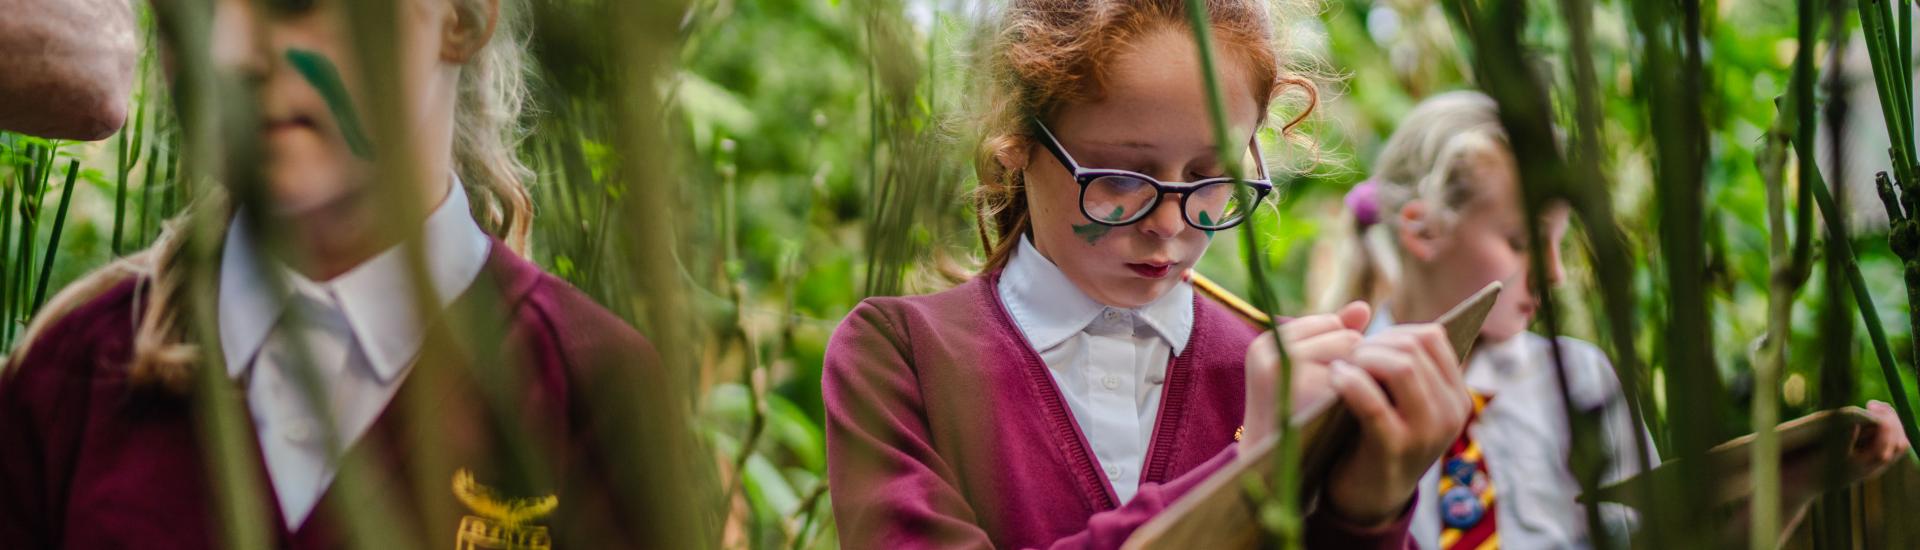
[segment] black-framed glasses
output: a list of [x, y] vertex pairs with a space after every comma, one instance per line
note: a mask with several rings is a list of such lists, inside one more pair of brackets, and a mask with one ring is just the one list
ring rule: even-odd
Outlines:
[[1125, 170], [1084, 168], [1078, 165], [1042, 121], [1035, 119], [1034, 124], [1043, 138], [1041, 142], [1074, 177], [1080, 188], [1080, 205], [1083, 215], [1099, 224], [1110, 226], [1130, 225], [1146, 217], [1158, 206], [1164, 194], [1179, 194], [1183, 220], [1192, 227], [1206, 231], [1224, 230], [1240, 224], [1274, 187], [1270, 179], [1259, 151], [1257, 136], [1250, 145], [1259, 179], [1251, 180], [1228, 177], [1209, 178], [1193, 182], [1163, 182], [1145, 174]]

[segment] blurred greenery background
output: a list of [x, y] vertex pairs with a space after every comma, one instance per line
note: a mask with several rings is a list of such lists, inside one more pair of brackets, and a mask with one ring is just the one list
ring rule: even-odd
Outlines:
[[[972, 266], [981, 253], [967, 192], [973, 187], [966, 64], [985, 8], [952, 0], [693, 0], [679, 27], [678, 68], [664, 84], [674, 123], [668, 132], [682, 196], [679, 247], [643, 260], [677, 264], [698, 319], [701, 425], [735, 494], [725, 536], [727, 547], [834, 547], [833, 524], [826, 498], [820, 367], [827, 339], [843, 315], [865, 296], [929, 291], [944, 285], [943, 268]], [[1308, 313], [1307, 274], [1325, 261], [1316, 246], [1350, 185], [1363, 180], [1381, 142], [1422, 96], [1471, 86], [1466, 59], [1439, 3], [1432, 0], [1333, 0], [1283, 27], [1326, 76], [1319, 109], [1305, 129], [1319, 151], [1273, 146], [1268, 151], [1302, 171], [1256, 220], [1285, 314]], [[160, 221], [187, 203], [172, 180], [178, 136], [150, 48], [135, 95], [136, 116], [118, 136], [94, 144], [0, 135], [0, 181], [4, 181], [0, 347], [10, 347], [47, 293], [153, 240]], [[1749, 432], [1752, 351], [1765, 331], [1768, 266], [1765, 193], [1754, 158], [1788, 83], [1795, 45], [1794, 3], [1785, 0], [1728, 0], [1703, 3], [1709, 87], [1704, 96], [1710, 139], [1705, 246], [1717, 365], [1729, 391], [1723, 437]], [[563, 0], [532, 2], [538, 86], [522, 154], [536, 171], [536, 261], [644, 327], [612, 255], [609, 205], [625, 190], [606, 168], [608, 130], [600, 107], [573, 94], [581, 52], [610, 46], [565, 31], [585, 15]], [[1653, 372], [1651, 430], [1666, 449], [1663, 416], [1670, 395], [1661, 377], [1665, 293], [1658, 252], [1651, 131], [1634, 60], [1635, 34], [1622, 2], [1601, 2], [1593, 15], [1594, 57], [1604, 112], [1605, 166], [1615, 212], [1633, 247], [1640, 349]], [[1867, 179], [1888, 140], [1876, 118], [1849, 124], [1849, 142], [1869, 154], [1843, 159], [1851, 178], [1833, 183], [1849, 196], [1859, 259], [1898, 358], [1912, 357], [1899, 260], [1887, 249], [1886, 221]], [[1598, 342], [1600, 306], [1578, 227], [1568, 240], [1570, 279], [1558, 293], [1566, 333]], [[1556, 104], [1572, 104], [1563, 60], [1569, 37], [1557, 3], [1535, 0], [1523, 33], [1555, 87]], [[1804, 352], [1781, 376], [1782, 419], [1812, 411], [1820, 391], [1818, 365]], [[1238, 232], [1225, 232], [1199, 268], [1232, 290], [1248, 287]], [[1913, 365], [1902, 365], [1908, 388], [1889, 388], [1862, 337], [1853, 342], [1858, 398], [1889, 400], [1890, 391], [1913, 391]], [[1794, 308], [1793, 349], [1817, 349], [1815, 314], [1827, 299], [1817, 269]], [[1854, 114], [1877, 113], [1869, 83], [1852, 95]], [[1841, 76], [1868, 83], [1862, 47]]]

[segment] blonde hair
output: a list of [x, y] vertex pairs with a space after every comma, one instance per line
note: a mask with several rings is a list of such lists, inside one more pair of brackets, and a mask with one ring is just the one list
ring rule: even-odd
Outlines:
[[1372, 185], [1371, 197], [1357, 199], [1370, 202], [1371, 220], [1356, 212], [1351, 200], [1331, 230], [1334, 239], [1322, 242], [1340, 257], [1331, 273], [1308, 286], [1319, 288], [1315, 309], [1328, 312], [1354, 299], [1378, 303], [1382, 289], [1390, 289], [1400, 280], [1403, 253], [1396, 236], [1401, 223], [1397, 216], [1407, 203], [1417, 199], [1429, 206], [1430, 216], [1424, 220], [1433, 230], [1444, 231], [1457, 219], [1460, 209], [1474, 198], [1469, 161], [1487, 154], [1509, 150], [1508, 137], [1498, 118], [1498, 105], [1492, 98], [1475, 91], [1455, 91], [1432, 96], [1416, 106], [1387, 141], [1375, 163], [1372, 178], [1360, 185]]
[[[520, 119], [528, 94], [525, 36], [515, 2], [503, 0], [492, 38], [461, 70], [452, 147], [454, 167], [464, 184], [473, 216], [486, 232], [502, 240], [513, 252], [526, 255], [533, 211], [526, 183], [532, 172], [522, 163], [516, 151], [524, 132]], [[232, 208], [223, 190], [209, 190], [185, 212], [166, 223], [154, 244], [86, 275], [54, 296], [30, 325], [12, 357], [22, 357], [47, 327], [128, 278], [145, 278], [135, 297], [139, 304], [129, 376], [137, 384], [155, 384], [181, 393], [187, 390], [192, 366], [203, 358], [189, 336], [183, 310], [188, 301], [181, 260], [190, 248], [192, 209], [217, 211], [223, 220], [231, 218]], [[484, 0], [453, 0], [457, 2], [480, 2]]]
[[[1185, 0], [1013, 0], [1002, 14], [976, 71], [975, 81], [986, 88], [977, 92], [980, 140], [973, 159], [979, 186], [974, 193], [979, 239], [987, 253], [986, 270], [1003, 267], [1030, 223], [1022, 171], [1005, 169], [999, 158], [1032, 147], [1031, 119], [1046, 119], [1067, 103], [1099, 99], [1108, 63], [1135, 38], [1166, 28], [1185, 28], [1189, 19]], [[1207, 0], [1205, 4], [1214, 39], [1223, 55], [1247, 63], [1263, 125], [1278, 92], [1288, 87], [1299, 88], [1306, 98], [1298, 114], [1280, 127], [1285, 137], [1304, 142], [1293, 130], [1313, 112], [1318, 100], [1318, 87], [1302, 62], [1311, 56], [1290, 49], [1286, 34], [1275, 32], [1275, 12], [1291, 13], [1301, 6], [1266, 0]]]

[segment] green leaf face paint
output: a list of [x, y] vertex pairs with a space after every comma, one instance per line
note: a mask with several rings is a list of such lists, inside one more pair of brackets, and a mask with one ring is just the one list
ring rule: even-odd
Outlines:
[[[1198, 215], [1200, 224], [1210, 226], [1215, 224], [1211, 221], [1209, 213], [1203, 210]], [[1212, 230], [1205, 230], [1205, 232], [1209, 238], [1213, 237], [1216, 231]]]
[[298, 49], [288, 49], [284, 55], [295, 70], [319, 91], [340, 126], [343, 135], [354, 155], [363, 159], [372, 159], [373, 149], [335, 64], [319, 53]]
[[[1097, 223], [1088, 223], [1086, 224], [1076, 224], [1072, 228], [1076, 236], [1083, 238], [1091, 246], [1111, 231], [1115, 227]], [[1109, 222], [1116, 222], [1123, 218], [1125, 208], [1116, 206], [1114, 211], [1104, 219]]]

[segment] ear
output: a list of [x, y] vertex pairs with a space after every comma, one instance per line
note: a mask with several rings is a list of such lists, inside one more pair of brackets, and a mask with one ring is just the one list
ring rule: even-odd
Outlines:
[[1032, 144], [1012, 144], [999, 148], [994, 154], [994, 160], [1004, 169], [1007, 174], [1013, 174], [1028, 168]]
[[1423, 262], [1433, 260], [1439, 251], [1438, 234], [1434, 227], [1433, 212], [1420, 198], [1407, 201], [1398, 214], [1396, 237], [1401, 247], [1415, 258]]
[[497, 24], [499, 12], [499, 0], [448, 0], [451, 8], [447, 13], [442, 26], [441, 60], [456, 64], [464, 64], [473, 58], [490, 40]]

